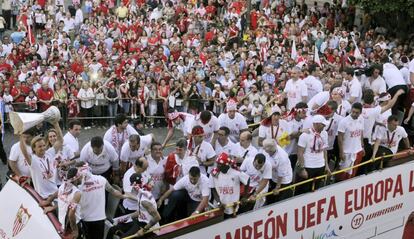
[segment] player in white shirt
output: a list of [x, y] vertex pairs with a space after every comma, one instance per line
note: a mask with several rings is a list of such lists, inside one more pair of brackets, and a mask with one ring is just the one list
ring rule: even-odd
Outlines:
[[55, 159], [56, 154], [62, 150], [63, 138], [61, 130], [58, 122], [55, 122], [52, 124], [57, 133], [57, 140], [53, 147], [47, 150], [45, 140], [41, 136], [37, 136], [33, 138], [31, 142], [31, 146], [33, 153], [31, 154], [27, 151], [23, 137], [20, 137], [20, 149], [30, 168], [31, 176], [35, 190], [46, 202], [41, 202], [43, 206], [49, 205], [57, 196], [57, 192], [58, 190], [56, 182], [57, 172], [57, 163]]
[[10, 151], [10, 153], [8, 163], [12, 171], [16, 176], [20, 177], [24, 176], [25, 177], [31, 177], [30, 172], [30, 166], [27, 162], [20, 148], [21, 141], [25, 143], [24, 144], [28, 153], [28, 154], [32, 154], [32, 150], [30, 146], [31, 141], [33, 137], [32, 136], [33, 132], [32, 130], [28, 130], [24, 132], [19, 136], [23, 139], [13, 145]]
[[[384, 155], [395, 154], [397, 153], [400, 141], [403, 140], [405, 148], [410, 148], [410, 144], [407, 133], [403, 127], [398, 125], [399, 124], [398, 117], [392, 115], [388, 118], [387, 127], [381, 126], [377, 127], [373, 137], [374, 142], [372, 158], [384, 156]], [[381, 161], [379, 160], [374, 163], [370, 170], [380, 169], [379, 168]], [[383, 163], [386, 168], [391, 158], [386, 158]]]
[[59, 188], [58, 193], [57, 199], [58, 215], [59, 222], [60, 222], [65, 235], [70, 235], [74, 238], [78, 238], [80, 232], [79, 232], [81, 216], [80, 199], [81, 201], [81, 192], [77, 186], [81, 184], [82, 180], [82, 176], [77, 168], [70, 168], [65, 176], [66, 180]]
[[299, 102], [291, 111], [286, 118], [287, 122], [288, 123], [290, 127], [289, 132], [290, 132], [289, 136], [289, 140], [290, 142], [285, 148], [286, 152], [289, 154], [289, 158], [291, 163], [291, 167], [294, 168], [296, 166], [297, 158], [297, 144], [299, 137], [304, 129], [304, 124], [306, 119], [307, 122], [311, 116], [307, 116], [308, 110], [308, 105], [303, 102]]
[[292, 78], [288, 80], [284, 89], [283, 92], [284, 97], [287, 98], [287, 104], [286, 106], [288, 110], [289, 110], [294, 107], [297, 103], [302, 102], [307, 102], [308, 96], [308, 92], [306, 83], [302, 80], [299, 79], [300, 70], [298, 67], [294, 67], [291, 72], [291, 76]]
[[289, 156], [285, 150], [276, 144], [276, 142], [270, 139], [266, 139], [263, 143], [263, 148], [260, 152], [264, 154], [267, 161], [271, 163], [272, 167], [272, 179], [270, 182], [269, 191], [272, 190], [274, 194], [267, 197], [267, 202], [268, 204], [285, 199], [290, 197], [294, 194], [290, 189], [279, 192], [282, 188], [288, 187], [292, 183], [293, 177], [293, 172], [289, 158]]
[[84, 228], [86, 234], [86, 238], [91, 239], [100, 239], [104, 238], [105, 221], [106, 217], [105, 210], [106, 199], [105, 194], [106, 191], [111, 194], [118, 198], [124, 199], [129, 198], [128, 196], [123, 194], [112, 187], [108, 181], [102, 176], [92, 174], [88, 165], [84, 162], [80, 162], [77, 165], [78, 170], [80, 170], [82, 177], [82, 182], [79, 187], [82, 196], [80, 201], [81, 211], [81, 217], [83, 222]]
[[184, 137], [188, 137], [191, 133], [192, 128], [194, 124], [195, 117], [192, 115], [187, 113], [181, 112], [176, 112], [175, 110], [171, 110], [168, 114], [168, 130], [167, 135], [163, 143], [162, 144], [163, 148], [165, 147], [174, 134], [174, 128], [180, 129], [179, 130], [183, 132]]
[[[226, 153], [223, 153], [218, 156], [216, 160], [217, 168], [215, 168], [209, 178], [210, 186], [213, 189], [212, 192], [214, 199], [217, 203], [217, 205], [224, 208], [224, 217], [227, 218], [232, 217], [238, 210], [238, 206], [234, 207], [230, 206], [234, 203], [240, 200], [241, 197], [246, 199], [247, 195], [249, 184], [250, 179], [248, 175], [233, 168], [235, 163], [236, 162], [232, 161]], [[245, 184], [244, 191], [245, 195], [241, 195], [240, 190], [240, 183]]]
[[229, 140], [229, 138], [230, 130], [226, 127], [220, 127], [220, 128], [217, 135], [218, 135], [216, 143], [215, 142], [214, 148], [216, 155], [218, 155], [224, 152], [232, 158], [236, 157], [238, 154], [238, 149], [236, 145], [236, 144]]
[[240, 171], [245, 173], [250, 176], [249, 201], [254, 202], [248, 209], [248, 210], [260, 208], [264, 205], [266, 201], [266, 197], [255, 198], [260, 194], [267, 193], [269, 188], [269, 182], [272, 178], [272, 165], [266, 158], [264, 154], [258, 153], [255, 157], [244, 160], [240, 168]]
[[[141, 174], [146, 184], [153, 185], [149, 182], [151, 181], [150, 175], [147, 172], [148, 167], [149, 165], [148, 160], [142, 157], [136, 159], [133, 166], [128, 169], [123, 176], [123, 184], [122, 184], [124, 193], [128, 193], [133, 194], [133, 189], [130, 183], [130, 177], [134, 174], [136, 173]], [[122, 204], [125, 209], [125, 214], [129, 214], [135, 212], [138, 208], [138, 206], [135, 200], [131, 199], [127, 199], [123, 200]]]
[[[392, 111], [390, 108], [379, 115], [375, 120], [375, 125], [380, 125], [386, 126], [387, 125], [388, 117], [392, 115]], [[389, 93], [385, 92], [379, 95], [376, 101], [377, 101], [379, 106], [383, 107], [387, 105], [391, 99], [391, 95]], [[373, 131], [375, 132], [375, 126]]]
[[364, 88], [373, 90], [373, 91], [376, 96], [381, 94], [382, 93], [386, 92], [386, 85], [385, 81], [380, 74], [382, 70], [377, 67], [375, 65], [372, 70], [372, 75], [369, 77], [364, 85]]
[[65, 146], [66, 144], [74, 153], [76, 158], [80, 156], [80, 150], [79, 141], [78, 139], [80, 135], [81, 131], [81, 122], [77, 120], [72, 120], [74, 121], [70, 121], [68, 125], [68, 131], [63, 138], [64, 142]]
[[279, 111], [274, 111], [269, 117], [262, 121], [261, 125], [259, 127], [258, 140], [258, 144], [260, 148], [262, 145], [263, 140], [268, 138], [273, 139], [277, 142], [283, 137], [289, 136], [290, 132], [290, 126], [286, 120], [282, 119], [280, 119], [281, 115]]
[[398, 115], [398, 111], [404, 112], [404, 101], [406, 98], [406, 93], [408, 93], [408, 88], [406, 83], [401, 72], [399, 70], [394, 64], [390, 63], [388, 63], [388, 56], [383, 59], [382, 58], [383, 66], [383, 77], [388, 87], [388, 88], [387, 92], [393, 97], [399, 92], [397, 91], [403, 90], [403, 94], [401, 94], [398, 98], [396, 103], [392, 109], [393, 116], [394, 115]]
[[344, 99], [345, 95], [344, 89], [341, 87], [336, 87], [332, 89], [331, 94], [331, 99], [338, 103], [338, 107], [335, 113], [343, 117], [347, 116], [350, 113], [352, 105], [351, 107], [351, 105], [348, 101]]
[[315, 76], [316, 74], [316, 66], [314, 63], [312, 66], [311, 64], [308, 68], [309, 75], [305, 78], [303, 80], [305, 83], [307, 87], [308, 96], [307, 99], [311, 99], [313, 97], [317, 94], [323, 91], [323, 87], [321, 82], [320, 79]]
[[164, 176], [165, 170], [166, 159], [163, 155], [162, 149], [162, 145], [158, 142], [153, 142], [150, 147], [151, 151], [150, 155], [147, 156], [148, 166], [147, 171], [146, 169], [146, 174], [150, 176], [152, 187], [152, 194], [157, 201], [162, 194], [162, 193], [167, 190], [167, 185], [164, 180]]
[[[208, 205], [209, 196], [210, 196], [209, 180], [207, 176], [201, 173], [199, 167], [194, 166], [190, 169], [189, 174], [185, 176], [176, 182], [176, 184], [163, 194], [157, 203], [159, 208], [163, 204], [164, 200], [168, 198], [168, 203], [163, 211], [162, 216], [168, 222], [170, 222], [203, 212]], [[186, 209], [189, 208], [188, 212]]]
[[212, 112], [208, 111], [203, 111], [197, 116], [196, 117], [193, 126], [199, 125], [203, 127], [205, 135], [205, 141], [211, 143], [213, 146], [217, 137], [217, 133], [219, 129], [219, 122], [216, 116], [214, 116]]
[[[340, 159], [339, 168], [342, 169], [350, 167], [357, 164], [361, 161], [362, 157], [365, 153], [363, 145], [364, 118], [361, 116], [362, 112], [362, 105], [359, 103], [354, 103], [351, 110], [351, 114], [341, 120], [338, 126], [338, 136], [339, 158]], [[345, 174], [339, 176], [338, 179], [346, 179], [354, 175], [353, 170], [348, 170]]]
[[254, 158], [258, 152], [258, 151], [255, 146], [253, 146], [252, 142], [253, 138], [252, 134], [248, 131], [247, 131], [240, 133], [240, 142], [237, 143], [236, 146], [238, 149], [237, 154], [235, 158], [237, 165], [241, 165], [245, 159], [250, 158]]
[[355, 102], [361, 102], [362, 96], [362, 86], [360, 82], [356, 76], [354, 74], [354, 70], [350, 68], [348, 68], [344, 70], [342, 74], [344, 78], [343, 85], [346, 88], [345, 99], [349, 101], [351, 104]]
[[[313, 120], [313, 128], [308, 132], [303, 132], [299, 138], [298, 145], [298, 175], [300, 178], [300, 180], [304, 180], [320, 176], [326, 173], [330, 174], [330, 170], [328, 164], [327, 152], [328, 142], [328, 134], [324, 129], [328, 124], [323, 116], [319, 115], [315, 115], [312, 120]], [[312, 183], [308, 183], [300, 186], [296, 191], [297, 193], [301, 193], [308, 192], [312, 190]], [[322, 186], [323, 180], [318, 180], [315, 182], [315, 187], [316, 189]]]
[[[336, 101], [330, 100], [332, 101], [328, 101], [326, 106], [328, 107], [327, 111], [322, 114], [325, 118], [327, 121], [327, 125], [324, 130], [327, 132], [328, 136], [328, 148], [327, 146], [328, 160], [334, 161], [335, 168], [337, 168], [339, 161], [338, 154], [339, 156], [338, 142], [337, 144], [338, 127], [340, 122], [344, 117], [341, 116], [336, 113], [337, 109], [337, 105], [338, 106]], [[323, 112], [318, 112], [321, 113]]]
[[132, 214], [131, 218], [135, 220], [132, 222], [132, 226], [124, 233], [119, 234], [120, 238], [133, 237], [142, 237], [150, 229], [155, 226], [159, 226], [159, 222], [161, 219], [161, 217], [157, 210], [157, 204], [141, 174], [133, 174], [130, 178], [131, 185], [137, 193], [136, 199], [138, 207], [137, 211]]
[[153, 141], [153, 136], [154, 135], [150, 134], [143, 136], [139, 136], [138, 134], [134, 134], [129, 136], [128, 142], [125, 142], [122, 147], [121, 151], [120, 160], [120, 173], [122, 174], [130, 167], [128, 166], [132, 164], [136, 161], [135, 160], [141, 157], [145, 156], [146, 152], [149, 151], [151, 144]]
[[196, 166], [200, 166], [195, 156], [191, 155], [187, 148], [188, 144], [186, 139], [181, 139], [177, 141], [176, 146], [175, 152], [170, 153], [167, 158], [165, 169], [165, 181], [173, 186], [176, 182], [176, 181], [188, 174], [191, 167]]
[[110, 143], [98, 136], [94, 136], [83, 148], [80, 154], [80, 161], [88, 163], [91, 168], [93, 174], [104, 176], [108, 181], [112, 181], [115, 183], [119, 182], [119, 162], [118, 155], [114, 148]]
[[229, 101], [226, 108], [227, 112], [226, 113], [222, 113], [218, 118], [219, 124], [220, 127], [225, 126], [229, 128], [230, 130], [230, 134], [229, 138], [233, 143], [237, 143], [239, 140], [239, 136], [241, 132], [248, 130], [248, 126], [245, 117], [241, 114], [237, 112], [237, 103], [233, 101]]
[[129, 136], [134, 134], [138, 134], [138, 133], [132, 126], [128, 124], [128, 120], [126, 116], [127, 115], [121, 114], [116, 116], [114, 121], [114, 125], [109, 128], [106, 132], [103, 138], [103, 139], [111, 144], [116, 151], [117, 154], [120, 155], [123, 144], [128, 141]]
[[216, 153], [214, 149], [211, 144], [205, 141], [204, 140], [204, 129], [200, 126], [194, 126], [191, 133], [191, 137], [188, 144], [189, 155], [195, 157], [199, 164], [201, 173], [205, 175], [209, 172], [208, 167], [212, 166], [214, 164], [215, 156], [216, 158]]

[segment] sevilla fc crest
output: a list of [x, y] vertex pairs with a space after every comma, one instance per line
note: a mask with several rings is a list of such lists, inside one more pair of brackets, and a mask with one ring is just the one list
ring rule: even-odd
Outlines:
[[14, 237], [18, 235], [16, 234], [19, 234], [27, 224], [31, 217], [31, 216], [28, 211], [28, 209], [23, 207], [23, 205], [21, 205], [17, 212], [16, 217], [14, 221], [12, 236]]

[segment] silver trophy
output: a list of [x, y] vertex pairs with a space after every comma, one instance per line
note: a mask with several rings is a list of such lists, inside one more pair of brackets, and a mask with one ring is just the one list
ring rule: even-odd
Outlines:
[[14, 129], [15, 134], [20, 134], [33, 127], [45, 121], [46, 122], [52, 123], [60, 121], [61, 115], [59, 110], [56, 106], [52, 106], [45, 111], [41, 113], [31, 113], [11, 112], [9, 113], [10, 121], [11, 124]]

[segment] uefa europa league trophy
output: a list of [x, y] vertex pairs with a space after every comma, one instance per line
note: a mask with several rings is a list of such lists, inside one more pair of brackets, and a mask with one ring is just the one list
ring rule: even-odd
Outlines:
[[45, 111], [41, 113], [29, 113], [11, 112], [9, 113], [10, 121], [11, 125], [13, 126], [15, 134], [20, 134], [42, 122], [45, 121], [50, 123], [57, 122], [60, 120], [61, 116], [59, 109], [55, 106], [51, 106], [50, 108]]

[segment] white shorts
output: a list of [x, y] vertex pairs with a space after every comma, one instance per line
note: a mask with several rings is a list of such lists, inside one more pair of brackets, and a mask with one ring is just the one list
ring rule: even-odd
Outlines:
[[[339, 167], [341, 170], [344, 169], [354, 166], [354, 163], [357, 157], [357, 153], [345, 153], [344, 156], [345, 156], [345, 160], [339, 162]], [[352, 169], [346, 171], [347, 174], [352, 175], [353, 171]]]

